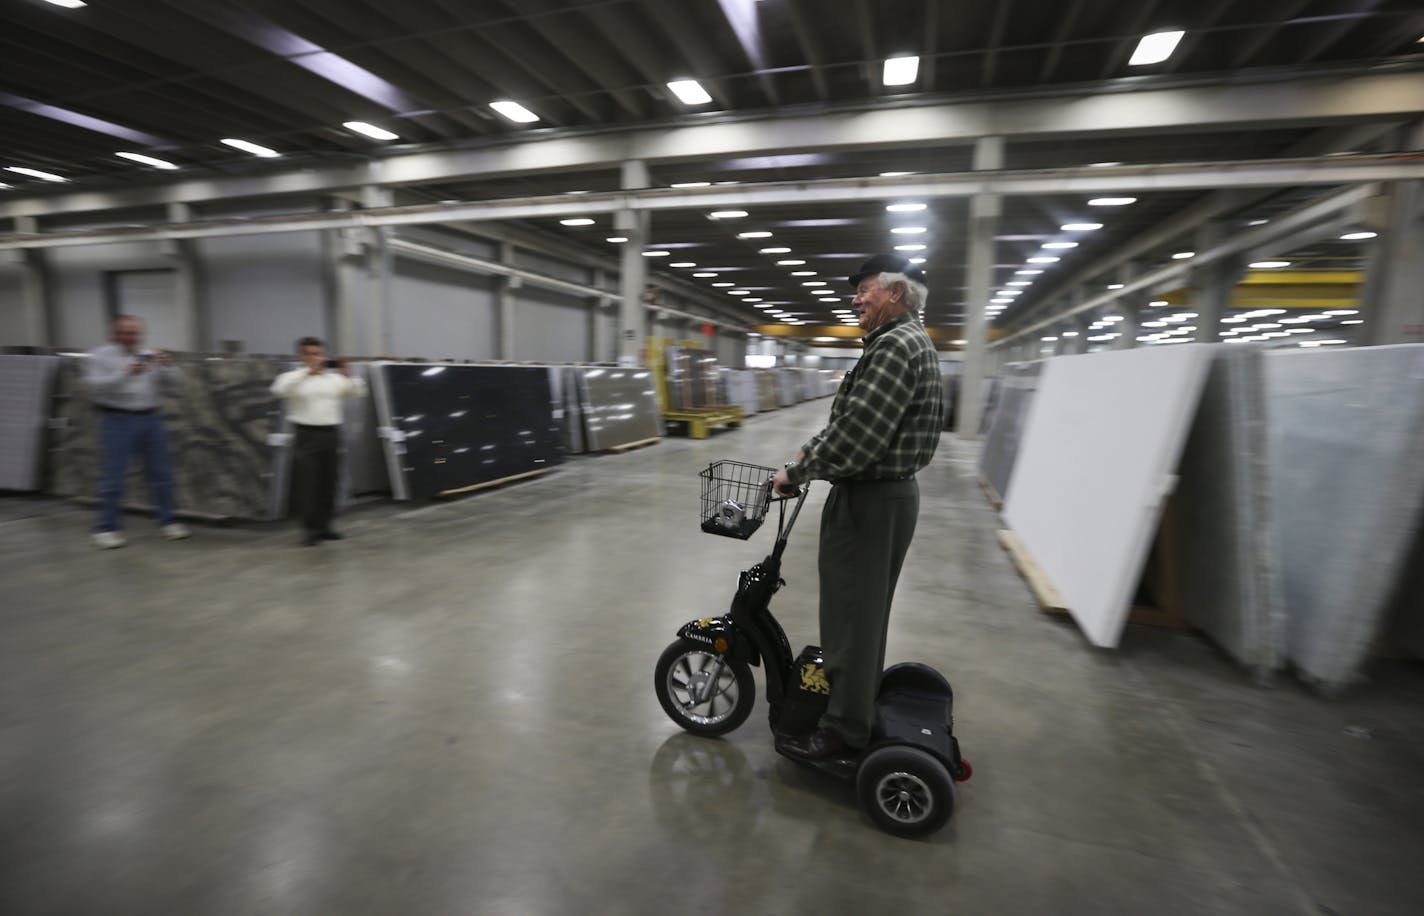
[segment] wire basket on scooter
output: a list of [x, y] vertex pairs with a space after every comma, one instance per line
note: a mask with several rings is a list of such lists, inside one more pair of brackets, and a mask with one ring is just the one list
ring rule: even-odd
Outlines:
[[718, 460], [699, 473], [702, 480], [701, 503], [701, 528], [704, 532], [746, 540], [762, 525], [770, 500], [771, 491], [769, 481], [777, 469], [729, 460]]

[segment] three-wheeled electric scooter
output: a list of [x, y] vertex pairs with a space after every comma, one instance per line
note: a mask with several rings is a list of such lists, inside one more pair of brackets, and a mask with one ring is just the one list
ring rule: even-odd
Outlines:
[[[697, 619], [683, 626], [657, 662], [654, 687], [664, 711], [682, 728], [697, 735], [718, 736], [738, 728], [748, 717], [756, 700], [752, 666], [763, 667], [771, 728], [778, 741], [810, 735], [828, 705], [830, 691], [819, 646], [807, 646], [794, 658], [785, 633], [769, 609], [772, 596], [786, 583], [780, 576], [782, 555], [810, 487], [800, 487], [795, 496], [772, 493], [772, 468], [724, 460], [702, 470], [702, 530], [746, 540], [760, 527], [771, 503], [779, 505], [777, 538], [771, 554], [739, 576], [737, 591], [727, 615]], [[917, 662], [893, 665], [882, 674], [872, 738], [864, 749], [817, 761], [793, 760], [841, 778], [854, 780], [860, 806], [877, 825], [891, 834], [908, 837], [926, 836], [944, 825], [954, 810], [954, 782], [968, 781], [972, 772], [953, 733], [953, 690], [937, 670]]]

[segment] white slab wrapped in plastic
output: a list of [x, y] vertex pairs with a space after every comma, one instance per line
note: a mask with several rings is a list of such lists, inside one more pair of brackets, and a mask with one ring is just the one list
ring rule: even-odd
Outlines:
[[741, 408], [744, 414], [751, 416], [759, 411], [758, 385], [756, 370], [723, 368], [719, 371], [725, 379], [727, 388], [727, 402]]
[[1327, 689], [1342, 688], [1354, 678], [1383, 626], [1424, 512], [1424, 345], [1271, 353], [1265, 362], [1269, 401], [1269, 444], [1279, 536], [1282, 588], [1288, 617], [1287, 652], [1298, 671]]
[[1055, 358], [1047, 362], [1024, 429], [1011, 490], [1002, 513], [1020, 542], [1063, 597], [1071, 614], [1093, 645], [1117, 646], [1160, 516], [1207, 373], [1213, 346], [1191, 344]]

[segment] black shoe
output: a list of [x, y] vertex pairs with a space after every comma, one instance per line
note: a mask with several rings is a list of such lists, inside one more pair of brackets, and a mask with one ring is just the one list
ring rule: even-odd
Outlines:
[[342, 534], [329, 529], [327, 529], [318, 535], [319, 539], [333, 541], [345, 539], [346, 536]]
[[321, 537], [320, 533], [314, 532], [308, 532], [304, 534], [302, 542], [303, 546], [308, 547], [320, 545]]
[[811, 734], [800, 738], [786, 739], [777, 742], [777, 749], [788, 756], [805, 761], [817, 761], [840, 757], [854, 756], [858, 751], [848, 745], [839, 733], [830, 729], [819, 728]]

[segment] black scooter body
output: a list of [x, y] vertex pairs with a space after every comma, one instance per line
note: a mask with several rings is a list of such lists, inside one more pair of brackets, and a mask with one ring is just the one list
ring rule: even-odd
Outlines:
[[[691, 621], [679, 630], [677, 636], [703, 642], [730, 660], [742, 660], [764, 667], [770, 724], [777, 739], [804, 737], [815, 729], [829, 702], [830, 686], [825, 675], [821, 648], [807, 645], [794, 660], [786, 636], [770, 610], [770, 598], [786, 583], [779, 577], [780, 560], [773, 554], [740, 575], [738, 590], [728, 615]], [[879, 748], [892, 745], [913, 746], [938, 758], [956, 781], [969, 777], [953, 732], [953, 688], [933, 667], [918, 663], [901, 663], [888, 668], [883, 675], [877, 701], [877, 713], [869, 745], [857, 754], [815, 761], [787, 758], [845, 779], [854, 778], [861, 758]]]

